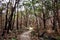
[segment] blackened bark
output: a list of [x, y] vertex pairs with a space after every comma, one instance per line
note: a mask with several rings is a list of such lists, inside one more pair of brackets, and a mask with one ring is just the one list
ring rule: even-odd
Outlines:
[[44, 28], [46, 28], [45, 22], [46, 24], [45, 15], [43, 12], [43, 18]]
[[2, 36], [4, 36], [5, 32], [6, 34], [5, 30], [7, 30], [8, 25], [7, 27], [8, 21], [8, 17], [7, 19], [8, 11], [8, 7], [9, 1], [7, 4], [6, 16], [5, 27], [3, 30]]
[[57, 24], [56, 26], [57, 20], [57, 12], [56, 8], [57, 4], [57, 0], [52, 1], [53, 3], [53, 11], [54, 15], [53, 18], [54, 16], [53, 23], [53, 28], [52, 29], [56, 31], [57, 31]]
[[20, 30], [22, 27], [22, 11], [21, 13], [21, 17], [20, 26]]
[[12, 31], [14, 26], [15, 20], [15, 14], [13, 15], [14, 17], [12, 27]]
[[5, 26], [5, 30], [7, 30], [7, 26], [8, 18], [7, 20], [8, 10], [8, 4], [7, 2], [7, 6], [6, 17]]
[[11, 27], [13, 16], [13, 12], [14, 12], [16, 8], [16, 4], [18, 4], [20, 0], [16, 0], [14, 7], [11, 8], [11, 14], [9, 18], [8, 29], [7, 28], [8, 32], [7, 30], [8, 34], [10, 29], [11, 31], [12, 29], [12, 25]]
[[28, 25], [27, 26], [28, 21], [28, 13], [26, 8], [26, 28]]
[[60, 16], [58, 12], [59, 11], [59, 7], [58, 4], [59, 0], [54, 1], [56, 2], [56, 9], [57, 17], [59, 28], [60, 30]]
[[[46, 21], [45, 15], [44, 11], [43, 6], [42, 4], [42, 8], [43, 18], [44, 29], [46, 29], [46, 23], [45, 25]], [[43, 0], [42, 3], [43, 4]]]
[[19, 29], [18, 24], [18, 4], [17, 2], [16, 7], [17, 11], [16, 9], [17, 17], [17, 26], [16, 24], [17, 28], [17, 31]]

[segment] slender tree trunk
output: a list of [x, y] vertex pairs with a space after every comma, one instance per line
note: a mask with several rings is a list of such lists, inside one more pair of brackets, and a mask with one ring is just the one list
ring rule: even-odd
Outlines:
[[16, 4], [18, 4], [20, 0], [16, 0], [14, 7], [11, 7], [11, 14], [9, 18], [8, 28], [8, 32], [9, 34], [9, 30], [13, 30], [10, 28], [12, 28], [11, 23], [12, 25], [13, 13], [14, 12], [16, 8]]
[[[43, 7], [43, 6], [42, 4], [42, 9], [43, 17], [44, 29], [46, 28], [46, 23], [45, 25], [46, 22], [45, 15]], [[42, 3], [43, 5], [43, 0]]]
[[28, 13], [26, 8], [26, 28], [28, 25], [27, 26], [28, 21]]
[[1, 26], [0, 27], [2, 27], [2, 9], [0, 12], [1, 13], [0, 16], [1, 20], [0, 23], [1, 21]]
[[12, 26], [12, 30], [13, 30], [15, 22], [15, 14], [12, 16], [14, 16]]
[[57, 12], [56, 8], [57, 4], [57, 0], [54, 0], [53, 3], [53, 11], [54, 15], [53, 20], [53, 28], [52, 29], [56, 31], [57, 31], [57, 25], [56, 24], [58, 20], [57, 19]]
[[7, 27], [8, 21], [7, 14], [8, 16], [8, 4], [7, 2], [7, 6], [6, 15], [5, 26], [3, 30], [3, 31], [2, 35], [3, 37], [6, 32], [4, 31], [7, 31]]
[[8, 4], [7, 2], [7, 6], [6, 17], [5, 26], [5, 30], [7, 30], [7, 26], [8, 20], [7, 16], [8, 14]]
[[21, 14], [20, 25], [20, 29], [22, 29], [22, 12], [21, 10]]
[[18, 24], [18, 3], [17, 6], [17, 31], [19, 29]]
[[56, 2], [56, 10], [58, 22], [59, 28], [60, 30], [60, 16], [58, 12], [59, 10], [58, 4], [58, 0]]

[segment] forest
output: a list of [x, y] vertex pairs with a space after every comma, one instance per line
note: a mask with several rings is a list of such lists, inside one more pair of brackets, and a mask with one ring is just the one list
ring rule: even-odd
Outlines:
[[0, 40], [60, 40], [60, 0], [0, 0]]

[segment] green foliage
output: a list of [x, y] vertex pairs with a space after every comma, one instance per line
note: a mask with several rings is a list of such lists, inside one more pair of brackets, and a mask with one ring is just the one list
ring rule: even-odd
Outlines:
[[58, 35], [57, 40], [60, 40], [60, 36], [59, 37]]
[[60, 0], [58, 0], [58, 3], [57, 3], [59, 10], [60, 8]]
[[6, 4], [4, 3], [2, 3], [2, 8], [5, 9], [6, 8]]
[[35, 12], [37, 13], [42, 12], [42, 6], [37, 6], [39, 7], [35, 7]]
[[30, 7], [31, 3], [27, 1], [25, 1], [24, 0], [23, 5]]
[[12, 38], [12, 40], [16, 40], [16, 38]]
[[45, 6], [47, 10], [51, 10], [52, 8], [52, 1], [48, 0], [44, 2], [44, 6]]
[[38, 0], [32, 0], [32, 4], [34, 5], [34, 4], [38, 3]]
[[0, 7], [0, 12], [2, 9], [2, 7]]
[[31, 32], [32, 36], [36, 35], [34, 31]]

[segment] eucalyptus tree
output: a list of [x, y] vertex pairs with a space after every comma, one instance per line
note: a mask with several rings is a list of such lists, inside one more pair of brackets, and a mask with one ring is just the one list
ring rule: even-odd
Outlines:
[[55, 0], [51, 2], [53, 2], [52, 6], [53, 4], [53, 11], [54, 15], [53, 19], [54, 17], [53, 22], [53, 29], [52, 27], [53, 31], [57, 26], [56, 25], [57, 20], [56, 17], [57, 16], [56, 9], [56, 5], [55, 7], [56, 3], [55, 5]]
[[[58, 0], [46, 0], [44, 5], [46, 9], [46, 11], [44, 11], [48, 14], [45, 15], [49, 14], [48, 15], [51, 15], [49, 13], [51, 10], [52, 13], [51, 14], [53, 17], [53, 24], [52, 22], [53, 25], [52, 30], [56, 31], [54, 32], [57, 33], [57, 29], [58, 25], [57, 27], [58, 20], [58, 16], [57, 18], [58, 14], [58, 10], [59, 6], [56, 4], [58, 4]], [[45, 19], [50, 19], [52, 17], [46, 16], [48, 18]]]
[[[11, 4], [11, 0], [9, 0], [9, 2], [6, 3], [7, 4], [7, 10], [6, 10], [6, 22], [5, 22], [5, 30], [7, 30], [8, 33], [9, 33], [9, 30], [12, 30], [12, 20], [13, 20], [13, 15], [16, 8], [16, 5], [19, 3], [20, 0], [15, 0], [15, 3], [14, 6]], [[12, 8], [10, 9], [10, 14], [8, 15], [8, 13], [9, 11], [8, 10], [9, 8]], [[8, 16], [7, 15], [8, 15]]]
[[25, 18], [26, 26], [27, 28], [28, 26], [28, 19], [29, 13], [28, 13], [30, 5], [30, 1], [24, 1], [23, 4], [25, 9], [26, 15], [26, 20]]
[[0, 2], [0, 9], [1, 21], [2, 24], [3, 20], [2, 22], [3, 17], [2, 19], [4, 12], [5, 8], [6, 10], [5, 6], [6, 8], [6, 3], [3, 3], [1, 0]]
[[9, 10], [8, 6], [10, 2], [10, 1], [6, 3], [5, 4], [2, 0], [2, 4], [5, 5], [3, 7], [5, 8], [4, 12], [6, 9], [6, 13], [3, 13], [7, 15], [5, 16], [4, 14], [5, 17], [3, 18], [7, 19], [5, 21], [5, 25], [3, 30], [2, 37], [6, 32], [7, 31], [8, 33], [9, 29], [8, 31], [9, 27], [8, 29], [8, 22], [9, 24], [8, 20], [9, 22], [8, 17], [8, 8]]
[[[56, 5], [57, 5], [56, 9], [57, 15], [58, 25], [60, 30], [60, 22], [59, 19], [60, 21], [59, 15], [60, 17], [60, 11], [59, 13], [60, 7], [60, 0], [57, 0]], [[60, 32], [58, 29], [59, 36], [60, 35], [59, 31]]]
[[16, 6], [19, 2], [21, 0], [15, 0], [15, 4], [13, 8], [13, 6], [11, 6], [11, 13], [9, 17], [8, 29], [8, 33], [10, 29], [11, 31], [12, 29], [12, 25], [11, 27], [13, 16], [14, 12], [16, 8]]
[[[38, 18], [38, 12], [40, 11], [41, 12], [41, 8], [42, 8], [42, 6], [40, 7], [40, 6], [38, 6], [39, 4], [38, 0], [32, 0], [28, 2], [26, 4], [24, 4], [29, 11], [32, 12], [30, 14], [32, 13], [32, 15], [34, 14], [36, 18], [36, 21], [37, 23], [36, 23], [37, 24], [36, 27], [37, 27], [37, 30], [38, 30], [38, 19], [37, 18]], [[36, 6], [37, 5], [37, 6]], [[45, 26], [45, 25], [44, 25]], [[38, 32], [38, 31], [37, 32]]]
[[55, 1], [56, 5], [55, 3], [56, 7], [55, 6], [56, 10], [55, 9], [56, 13], [58, 21], [59, 29], [60, 27], [60, 23], [59, 19], [60, 21], [59, 16], [60, 4], [60, 0], [56, 0], [58, 1], [55, 0]]
[[[55, 0], [53, 1], [53, 13], [54, 13], [54, 20], [53, 21], [54, 21], [54, 24], [53, 25], [55, 25], [54, 27], [55, 27], [54, 29], [57, 31], [60, 31], [57, 29], [58, 27], [59, 26], [60, 29], [60, 21], [59, 21], [60, 19], [59, 19], [59, 12], [58, 11], [59, 11], [59, 0]], [[56, 23], [58, 23], [58, 26], [56, 26]], [[57, 22], [56, 21], [57, 21]], [[58, 33], [59, 33], [59, 32]]]
[[[2, 19], [3, 19], [6, 17], [3, 18], [3, 16], [5, 16], [6, 11], [5, 13], [6, 9], [6, 3], [2, 1], [1, 1], [0, 5], [1, 3], [1, 8], [0, 6], [1, 10], [0, 9], [2, 16], [1, 14], [2, 18], [1, 16], [2, 20], [1, 18], [2, 22], [1, 20], [2, 24], [3, 22], [2, 29], [5, 28], [4, 25], [4, 23]], [[5, 21], [6, 20], [4, 20], [4, 21]]]
[[17, 31], [19, 29], [18, 26], [18, 4], [19, 4], [18, 2], [16, 6], [17, 18]]
[[[52, 0], [45, 0], [44, 2], [43, 0], [40, 1], [42, 2], [42, 13], [43, 13], [43, 17], [42, 20], [43, 20], [43, 24], [44, 24], [44, 29], [46, 29], [48, 27], [46, 25], [46, 21], [51, 18], [51, 15], [53, 16], [51, 12], [51, 15], [50, 15], [50, 13], [49, 13], [50, 11], [52, 12], [53, 10], [52, 10], [53, 8], [52, 8]], [[43, 32], [44, 34], [43, 35], [46, 33], [46, 30], [45, 33]], [[48, 26], [50, 26], [48, 25]], [[49, 15], [50, 15], [50, 16]]]

